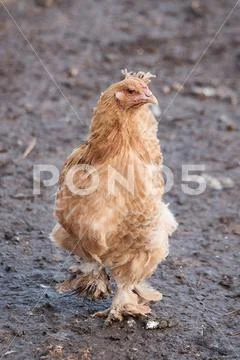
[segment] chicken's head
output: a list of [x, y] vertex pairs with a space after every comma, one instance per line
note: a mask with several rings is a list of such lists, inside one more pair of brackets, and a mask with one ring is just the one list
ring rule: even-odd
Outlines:
[[125, 110], [137, 108], [145, 104], [156, 104], [157, 100], [150, 90], [147, 84], [144, 80], [134, 76], [130, 76], [115, 85], [114, 93], [115, 99], [118, 105]]

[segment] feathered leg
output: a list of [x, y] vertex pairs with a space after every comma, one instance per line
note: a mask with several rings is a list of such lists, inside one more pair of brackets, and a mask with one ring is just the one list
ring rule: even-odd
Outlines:
[[133, 290], [139, 297], [139, 302], [140, 302], [144, 304], [153, 301], [160, 301], [162, 298], [162, 296], [161, 292], [158, 291], [153, 288], [146, 282], [142, 282], [135, 286]]
[[102, 268], [96, 263], [85, 263], [82, 267], [83, 271], [79, 270], [71, 275], [71, 277], [58, 286], [57, 289], [60, 293], [70, 292], [74, 293], [78, 295], [84, 295], [92, 299], [98, 299], [102, 298], [111, 293], [111, 290], [109, 286], [109, 277], [104, 268]]
[[[123, 317], [128, 315], [135, 316], [141, 315], [142, 316], [146, 316], [152, 312], [148, 304], [149, 302], [161, 300], [162, 296], [159, 292], [142, 282], [145, 278], [151, 275], [160, 260], [160, 251], [156, 256], [156, 251], [150, 252], [143, 250], [141, 255], [137, 257], [133, 255], [132, 259], [126, 263], [112, 269], [112, 273], [118, 285], [118, 290], [116, 295], [113, 300], [111, 308], [93, 315], [94, 316], [107, 317], [105, 322], [107, 325], [111, 324], [114, 320], [121, 321]], [[143, 259], [147, 260], [147, 265], [143, 267]]]
[[[74, 293], [78, 295], [84, 295], [89, 297], [92, 299], [97, 299], [102, 298], [107, 295], [111, 293], [109, 282], [109, 277], [105, 270], [103, 266], [93, 259], [88, 260], [73, 269], [75, 270], [71, 269], [72, 274], [69, 279], [66, 280], [62, 283], [57, 286], [57, 290], [61, 293], [69, 292]], [[74, 252], [74, 244], [76, 244], [76, 239], [72, 238], [64, 229], [61, 225], [57, 224], [50, 235], [51, 239], [66, 250]]]
[[156, 241], [153, 242], [153, 246], [139, 248], [137, 249], [137, 253], [133, 250], [126, 258], [126, 262], [116, 265], [111, 269], [112, 274], [118, 285], [118, 291], [113, 301], [111, 308], [102, 312], [96, 313], [96, 316], [107, 316], [106, 323], [108, 325], [115, 320], [121, 321], [125, 315], [135, 316], [140, 315], [145, 316], [151, 313], [151, 310], [148, 304], [152, 301], [158, 301], [162, 299], [162, 294], [148, 285], [143, 281], [155, 271], [158, 264], [167, 256], [168, 250], [168, 236], [166, 231], [164, 230], [160, 238], [160, 243], [158, 247], [159, 235]]
[[151, 313], [151, 309], [148, 305], [139, 303], [139, 299], [138, 295], [133, 292], [133, 287], [127, 287], [119, 286], [117, 293], [113, 300], [112, 304], [110, 308], [93, 314], [93, 316], [102, 317], [106, 317], [105, 324], [110, 325], [114, 321], [122, 321], [124, 316], [129, 316], [127, 315], [135, 316], [140, 315], [145, 316]]

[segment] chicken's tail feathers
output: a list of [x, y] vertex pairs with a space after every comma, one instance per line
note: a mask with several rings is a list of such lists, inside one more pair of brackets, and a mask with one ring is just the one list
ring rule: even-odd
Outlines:
[[135, 72], [129, 71], [125, 68], [126, 69], [122, 69], [121, 72], [125, 77], [126, 78], [133, 77], [137, 77], [141, 79], [148, 84], [149, 83], [151, 82], [151, 78], [155, 78], [157, 76], [149, 72], [145, 72], [141, 71]]

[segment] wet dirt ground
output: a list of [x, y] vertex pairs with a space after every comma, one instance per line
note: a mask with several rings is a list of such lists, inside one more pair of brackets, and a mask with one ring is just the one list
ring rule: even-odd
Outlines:
[[[0, 3], [0, 131], [1, 213], [0, 218], [1, 266], [0, 329], [1, 359], [27, 360], [38, 359], [97, 359], [148, 359], [183, 360], [187, 359], [230, 360], [237, 359], [239, 352], [239, 234], [240, 172], [239, 168], [240, 132], [239, 86], [240, 64], [240, 6], [230, 13], [236, 1], [227, 0], [195, 1], [113, 1], [57, 0], [49, 7], [38, 6], [34, 1], [5, 1], [9, 14]], [[170, 254], [151, 279], [152, 283], [163, 292], [163, 300], [153, 305], [154, 317], [170, 320], [173, 326], [164, 329], [146, 330], [144, 320], [128, 321], [105, 328], [101, 319], [92, 319], [90, 314], [109, 305], [110, 299], [94, 302], [81, 298], [60, 296], [54, 287], [67, 276], [67, 270], [73, 259], [50, 243], [48, 236], [55, 222], [52, 213], [56, 186], [46, 187], [41, 181], [41, 194], [33, 196], [33, 165], [48, 164], [60, 167], [66, 157], [87, 135], [92, 109], [101, 91], [113, 82], [121, 78], [120, 69], [127, 67], [131, 70], [149, 70], [157, 75], [152, 87], [159, 100], [162, 112], [159, 122], [159, 136], [165, 157], [165, 163], [174, 172], [174, 185], [166, 197], [179, 222], [179, 228], [171, 240]], [[201, 195], [193, 196], [183, 193], [182, 164], [205, 164], [209, 187]], [[215, 40], [211, 41], [229, 13], [228, 19]], [[185, 79], [184, 89], [178, 93]], [[49, 179], [49, 173], [41, 176]]]

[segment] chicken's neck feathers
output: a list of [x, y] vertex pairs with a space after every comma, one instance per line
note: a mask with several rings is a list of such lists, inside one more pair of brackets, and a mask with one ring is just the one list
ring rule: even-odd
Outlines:
[[144, 106], [137, 111], [128, 113], [121, 111], [117, 108], [106, 103], [99, 105], [99, 102], [97, 107], [94, 111], [89, 137], [86, 143], [74, 150], [67, 160], [64, 167], [63, 175], [73, 166], [81, 163], [93, 165], [116, 162], [116, 157], [122, 163], [127, 163], [130, 155], [134, 153], [137, 158], [147, 164], [161, 164], [162, 158], [159, 142], [157, 138], [157, 123], [148, 106]]
[[[141, 128], [144, 123], [149, 121], [149, 113], [150, 111], [147, 106], [133, 111], [125, 111], [119, 110], [116, 106], [112, 107], [102, 103], [102, 106], [98, 106], [93, 115], [90, 135], [88, 140], [89, 150], [93, 157], [100, 159], [103, 161], [107, 158], [116, 156], [122, 153], [132, 150], [136, 152], [143, 161], [147, 162], [151, 162], [151, 155], [148, 150], [146, 145], [147, 135]], [[153, 124], [156, 120], [152, 118], [152, 127], [157, 124]]]

